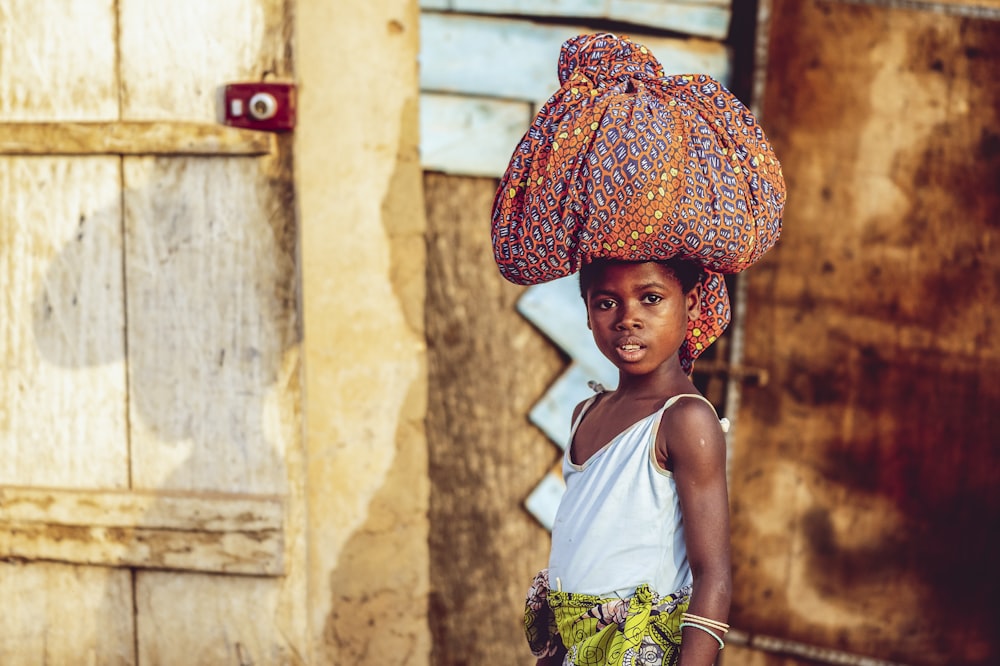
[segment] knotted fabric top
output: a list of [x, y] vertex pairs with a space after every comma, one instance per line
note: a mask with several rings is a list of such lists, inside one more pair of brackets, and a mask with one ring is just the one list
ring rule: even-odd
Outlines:
[[494, 255], [502, 276], [516, 284], [536, 284], [569, 275], [596, 258], [634, 261], [663, 260], [678, 256], [699, 262], [707, 271], [701, 320], [689, 326], [688, 345], [681, 350], [681, 361], [689, 371], [691, 361], [723, 331], [729, 320], [729, 304], [721, 274], [740, 272], [758, 260], [778, 239], [786, 190], [780, 165], [753, 114], [717, 81], [706, 75], [666, 75], [651, 51], [625, 37], [603, 34], [578, 36], [563, 43], [559, 59], [560, 88], [541, 109], [516, 149], [496, 193], [491, 217]]

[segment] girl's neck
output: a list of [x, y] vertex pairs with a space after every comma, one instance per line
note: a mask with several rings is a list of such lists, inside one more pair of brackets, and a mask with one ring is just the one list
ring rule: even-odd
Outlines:
[[627, 398], [631, 400], [660, 399], [681, 393], [695, 391], [694, 385], [678, 364], [675, 369], [665, 370], [644, 375], [631, 375], [620, 371], [618, 387], [615, 392], [620, 398]]

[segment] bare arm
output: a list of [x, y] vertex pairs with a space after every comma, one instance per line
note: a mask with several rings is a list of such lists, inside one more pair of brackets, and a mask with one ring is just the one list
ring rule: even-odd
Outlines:
[[[706, 403], [693, 399], [685, 399], [666, 411], [657, 446], [664, 446], [666, 455], [672, 464], [682, 512], [687, 553], [693, 576], [693, 592], [689, 608], [690, 613], [727, 623], [731, 599], [731, 567], [728, 500], [726, 477], [726, 446], [724, 436], [715, 413]], [[718, 657], [719, 643], [706, 633], [696, 628], [684, 627], [682, 635], [680, 666], [710, 666]]]

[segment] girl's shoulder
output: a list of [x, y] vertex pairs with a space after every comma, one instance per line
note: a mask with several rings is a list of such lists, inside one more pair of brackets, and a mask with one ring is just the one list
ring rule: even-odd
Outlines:
[[673, 396], [666, 402], [662, 415], [656, 445], [658, 450], [665, 459], [672, 460], [689, 455], [699, 456], [706, 454], [714, 456], [721, 452], [724, 457], [725, 450], [725, 436], [722, 424], [713, 405], [701, 395], [692, 393]]
[[688, 393], [678, 393], [669, 397], [664, 403], [663, 409], [665, 416], [669, 411], [678, 414], [696, 415], [701, 414], [711, 414], [714, 419], [718, 421], [718, 415], [713, 404], [709, 400], [699, 393], [693, 392]]
[[695, 430], [722, 434], [722, 429], [718, 415], [713, 404], [706, 398], [698, 393], [682, 393], [670, 397], [664, 404], [662, 416], [662, 423], [671, 425], [673, 429], [679, 428]]

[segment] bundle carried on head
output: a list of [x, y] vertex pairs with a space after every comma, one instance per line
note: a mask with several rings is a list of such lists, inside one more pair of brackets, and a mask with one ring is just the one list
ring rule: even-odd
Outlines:
[[577, 36], [563, 44], [559, 59], [560, 88], [545, 104], [515, 150], [495, 197], [491, 219], [494, 255], [502, 276], [516, 284], [537, 284], [571, 274], [586, 263], [601, 259], [632, 261], [664, 260], [679, 257], [698, 262], [705, 270], [701, 319], [689, 325], [687, 340], [681, 351], [681, 361], [688, 372], [694, 359], [722, 333], [729, 321], [729, 302], [722, 273], [736, 273], [750, 266], [775, 244], [780, 233], [785, 187], [780, 165], [753, 114], [723, 86], [707, 75], [667, 75], [650, 51], [624, 37], [604, 34]]

